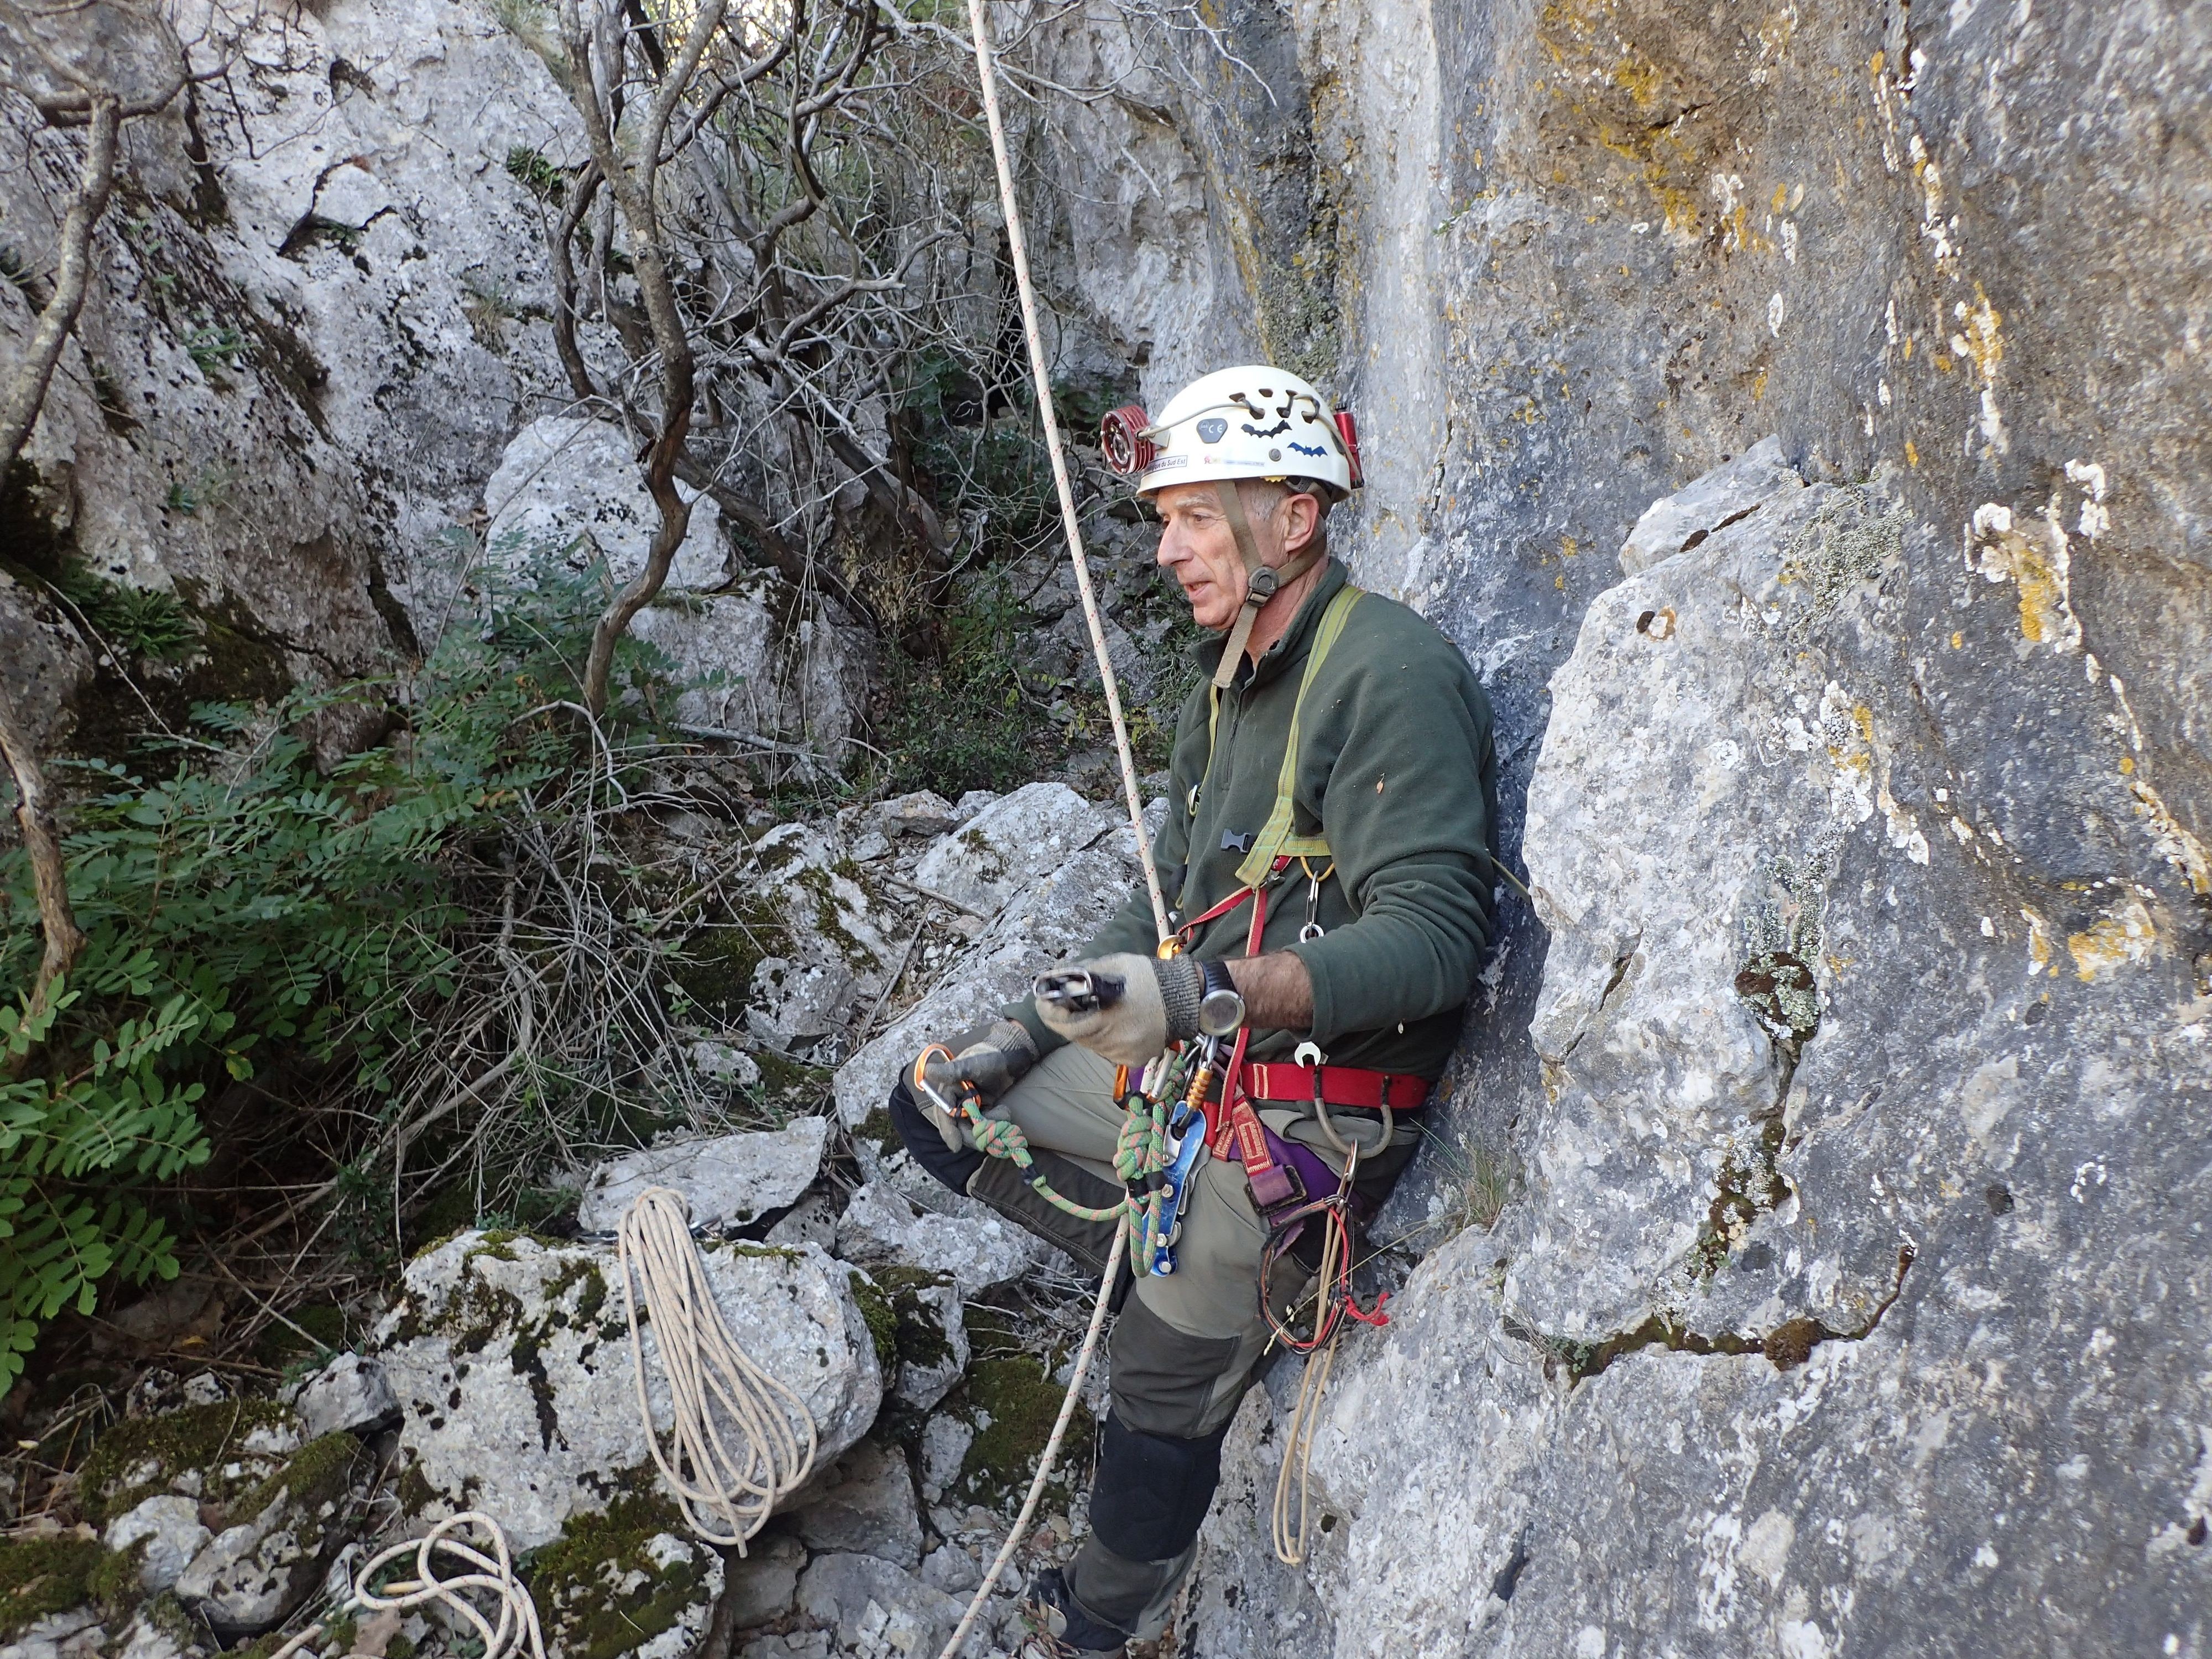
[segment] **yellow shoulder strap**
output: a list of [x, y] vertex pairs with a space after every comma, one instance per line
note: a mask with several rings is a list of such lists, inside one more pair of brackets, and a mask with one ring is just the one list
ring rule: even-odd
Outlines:
[[1331, 600], [1318, 625], [1293, 710], [1279, 776], [1277, 795], [1270, 815], [1237, 872], [1238, 881], [1247, 887], [1256, 886], [1267, 878], [1276, 860], [1282, 857], [1328, 857], [1330, 850], [1325, 835], [1301, 836], [1293, 835], [1294, 797], [1304, 699], [1364, 592], [1348, 583]]

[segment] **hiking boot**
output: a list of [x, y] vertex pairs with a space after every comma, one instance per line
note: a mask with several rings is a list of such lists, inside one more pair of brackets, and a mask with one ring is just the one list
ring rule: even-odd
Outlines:
[[1126, 1659], [1127, 1633], [1094, 1617], [1076, 1601], [1059, 1568], [1046, 1571], [1032, 1580], [1019, 1605], [1031, 1632], [1018, 1651], [1021, 1659]]

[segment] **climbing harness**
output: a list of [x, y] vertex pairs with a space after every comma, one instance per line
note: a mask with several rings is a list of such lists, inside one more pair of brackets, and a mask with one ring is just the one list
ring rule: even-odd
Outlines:
[[[403, 1613], [434, 1605], [468, 1626], [483, 1648], [482, 1659], [547, 1659], [534, 1600], [515, 1571], [506, 1536], [497, 1522], [483, 1513], [470, 1510], [436, 1523], [423, 1537], [394, 1545], [373, 1556], [356, 1573], [349, 1597], [333, 1616], [361, 1613]], [[324, 1636], [329, 1619], [312, 1624], [278, 1647], [270, 1659], [289, 1659]], [[414, 1577], [378, 1584], [384, 1570], [410, 1555], [414, 1558]], [[496, 1603], [496, 1623], [470, 1596], [470, 1591], [489, 1597]], [[465, 1540], [461, 1534], [473, 1531], [483, 1535], [483, 1548]]]
[[[1072, 1218], [1097, 1224], [1127, 1218], [1127, 1248], [1133, 1271], [1140, 1276], [1171, 1273], [1180, 1212], [1206, 1145], [1202, 1097], [1219, 1072], [1221, 1036], [1204, 1039], [1206, 1048], [1186, 1049], [1132, 1078], [1128, 1066], [1117, 1067], [1113, 1095], [1125, 1112], [1114, 1158], [1115, 1170], [1125, 1185], [1124, 1195], [1109, 1206], [1086, 1206], [1060, 1194], [1036, 1167], [1022, 1129], [1011, 1121], [989, 1117], [975, 1085], [963, 1079], [954, 1098], [948, 1098], [929, 1081], [930, 1061], [951, 1057], [944, 1045], [930, 1045], [916, 1059], [909, 1079], [912, 1088], [948, 1121], [968, 1131], [979, 1152], [1012, 1162], [1041, 1198]], [[1093, 1006], [1115, 1000], [1120, 987], [1087, 983], [1094, 976], [1080, 975]]]
[[[751, 1361], [724, 1321], [689, 1224], [689, 1203], [672, 1188], [651, 1188], [641, 1193], [622, 1217], [616, 1257], [628, 1322], [637, 1404], [654, 1462], [697, 1537], [714, 1546], [744, 1549], [781, 1501], [811, 1473], [818, 1443], [817, 1425], [797, 1393]], [[670, 1389], [672, 1425], [666, 1449], [653, 1422], [638, 1305], [641, 1294]]]

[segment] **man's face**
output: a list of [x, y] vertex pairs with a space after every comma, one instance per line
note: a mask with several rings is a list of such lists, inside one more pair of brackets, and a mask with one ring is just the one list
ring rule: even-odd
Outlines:
[[[1171, 486], [1158, 492], [1152, 502], [1163, 522], [1157, 560], [1181, 585], [1199, 626], [1219, 632], [1231, 625], [1249, 586], [1243, 562], [1218, 490], [1236, 486], [1202, 483]], [[1316, 506], [1310, 496], [1293, 495], [1278, 488], [1267, 493], [1273, 498], [1261, 506], [1248, 493], [1243, 500], [1261, 562], [1276, 567], [1285, 562], [1286, 544], [1304, 545], [1319, 518]]]

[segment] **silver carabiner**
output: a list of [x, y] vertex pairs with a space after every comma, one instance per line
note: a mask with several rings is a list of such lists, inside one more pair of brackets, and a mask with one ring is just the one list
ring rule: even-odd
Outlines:
[[1309, 884], [1306, 921], [1297, 935], [1300, 943], [1311, 942], [1324, 937], [1325, 931], [1318, 923], [1317, 917], [1322, 878], [1312, 875], [1309, 867], [1308, 872]]

